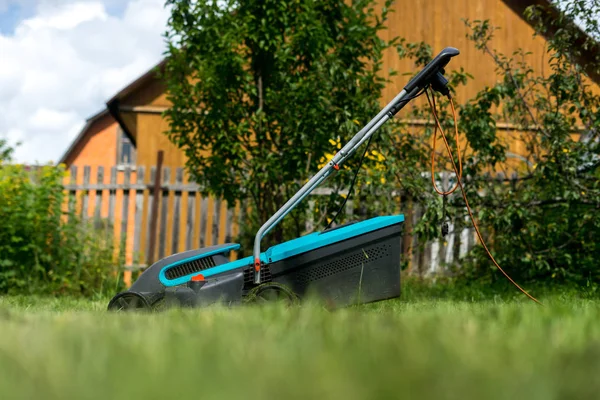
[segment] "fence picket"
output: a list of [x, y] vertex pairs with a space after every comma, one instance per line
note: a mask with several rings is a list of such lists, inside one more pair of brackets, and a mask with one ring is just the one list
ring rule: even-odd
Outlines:
[[434, 266], [432, 254], [432, 248], [433, 242], [426, 242], [423, 247], [422, 258], [420, 261], [420, 266], [421, 268], [420, 275], [425, 275], [431, 273]]
[[[172, 254], [177, 253], [179, 250], [180, 222], [181, 202], [182, 192], [181, 190], [176, 190], [174, 193], [173, 228], [172, 229]], [[183, 187], [183, 168], [177, 168], [175, 176], [175, 183], [176, 187]]]
[[159, 240], [159, 260], [165, 257], [166, 244], [167, 236], [167, 227], [168, 205], [169, 192], [167, 186], [170, 181], [170, 168], [166, 166], [163, 170], [163, 185], [164, 189], [160, 191], [160, 201], [161, 213], [160, 217]]
[[[154, 197], [154, 191], [150, 190], [148, 194], [147, 219], [146, 217], [147, 222], [146, 227], [146, 245], [145, 252], [147, 263], [148, 265], [154, 258], [154, 254], [150, 254], [152, 249], [150, 248], [152, 240], [151, 238], [152, 234], [152, 214], [153, 204], [155, 200]], [[150, 169], [150, 184], [153, 185], [155, 181], [157, 167], [153, 166]]]
[[421, 256], [421, 250], [419, 247], [418, 239], [416, 234], [414, 234], [414, 228], [421, 217], [421, 208], [419, 204], [413, 204], [412, 223], [413, 229], [411, 248], [412, 248], [411, 271], [420, 274]]
[[201, 203], [201, 214], [200, 225], [199, 240], [199, 244], [200, 248], [205, 247], [206, 241], [207, 216], [208, 212], [208, 198], [203, 196]]
[[219, 199], [215, 199], [213, 203], [214, 209], [213, 213], [212, 232], [212, 238], [211, 245], [215, 245], [218, 244], [219, 229], [221, 201]]
[[[77, 192], [76, 189], [70, 189], [69, 192], [69, 201], [68, 205], [69, 211], [73, 213], [76, 212], [76, 196]], [[76, 187], [77, 177], [77, 166], [71, 166], [70, 169], [70, 183], [72, 187]]]
[[[95, 201], [94, 210], [94, 219], [98, 222], [101, 218], [102, 214], [103, 194], [104, 193], [102, 189], [96, 189]], [[102, 185], [104, 182], [104, 166], [98, 166], [97, 171], [97, 178], [96, 183]]]
[[465, 224], [462, 225], [466, 227], [461, 231], [461, 243], [459, 253], [459, 259], [465, 256], [469, 249], [473, 247], [473, 233], [470, 228], [470, 220], [468, 216], [465, 216]]
[[[109, 192], [109, 203], [108, 220], [110, 224], [114, 226], [115, 222], [115, 211], [116, 193], [116, 189], [110, 189]], [[117, 181], [117, 167], [111, 167], [110, 182], [111, 184], [115, 185]]]
[[225, 234], [224, 243], [230, 243], [232, 240], [232, 230], [233, 232], [232, 224], [234, 216], [235, 207], [235, 203], [232, 205], [228, 203], [227, 204], [227, 208], [225, 226]]
[[[185, 249], [188, 250], [192, 249], [195, 223], [196, 199], [196, 192], [188, 192], [187, 197], [187, 207], [186, 230], [185, 234], [186, 240], [185, 245]], [[185, 179], [189, 181], [189, 176]]]
[[124, 171], [124, 178], [123, 201], [122, 206], [121, 227], [120, 238], [121, 242], [126, 244], [127, 236], [127, 228], [129, 213], [129, 202], [130, 192], [129, 188], [131, 177], [131, 167], [126, 167]]
[[[142, 222], [143, 212], [144, 194], [144, 190], [136, 189], [135, 192], [134, 236], [133, 255], [135, 264], [135, 258], [139, 258], [141, 244]], [[136, 174], [136, 178], [138, 186], [144, 185], [145, 172], [145, 168], [142, 166], [138, 168]], [[137, 263], [141, 263], [141, 260], [138, 260]]]
[[[449, 239], [448, 235], [442, 237], [441, 232], [442, 226], [439, 226], [440, 234], [439, 239], [435, 239], [435, 244], [431, 251], [435, 251], [435, 262], [432, 262], [432, 272], [437, 272], [438, 268], [443, 266], [446, 262], [446, 254], [447, 240]], [[442, 182], [442, 186], [443, 190], [450, 190], [449, 184], [450, 185], [449, 179], [450, 175], [449, 173], [441, 173]], [[449, 220], [445, 214], [442, 223], [448, 223], [448, 233], [450, 228]]]
[[[82, 197], [82, 204], [81, 215], [83, 220], [88, 220], [89, 195], [89, 191], [84, 189]], [[83, 183], [84, 187], [89, 185], [90, 181], [91, 167], [89, 166], [84, 166]]]
[[405, 221], [403, 229], [403, 235], [401, 244], [402, 246], [402, 260], [407, 263], [407, 270], [409, 273], [411, 269], [412, 251], [413, 253], [412, 244], [413, 203], [412, 200], [404, 199], [402, 203], [407, 205], [405, 213]]
[[237, 226], [238, 230], [238, 235], [242, 234], [243, 232], [243, 228], [245, 225], [245, 219], [248, 206], [248, 202], [247, 200], [243, 200], [240, 205], [238, 219], [237, 218], [238, 224]]
[[[158, 176], [156, 167], [145, 168], [138, 165], [134, 178], [131, 168], [124, 168], [122, 180], [116, 167], [110, 168], [110, 173], [100, 166], [94, 172], [90, 166], [70, 166], [70, 178], [64, 185], [69, 198], [69, 209], [86, 218], [93, 216], [96, 222], [105, 216], [113, 227], [116, 236], [126, 240], [126, 261], [143, 267], [144, 261], [139, 257], [143, 251], [148, 262], [157, 256], [161, 258], [182, 250], [235, 241], [246, 225], [247, 202], [227, 203], [222, 199], [201, 196], [197, 191], [198, 187], [182, 169], [161, 168], [163, 173]], [[475, 245], [476, 239], [468, 219], [449, 220], [449, 234], [444, 238], [439, 238], [421, 245], [412, 231], [424, 212], [422, 205], [394, 191], [393, 196], [399, 196], [405, 216], [404, 236], [399, 243], [402, 248], [404, 260], [409, 263], [408, 273], [426, 274], [441, 272], [444, 265], [455, 263]], [[305, 225], [307, 232], [314, 230], [313, 216], [315, 205], [315, 198], [309, 199]], [[156, 206], [155, 251], [150, 258], [151, 214]], [[354, 202], [347, 202], [345, 210], [346, 221], [351, 220], [355, 211], [358, 216], [360, 209], [354, 209]], [[518, 178], [512, 174], [508, 180], [501, 173], [490, 178], [500, 183], [511, 184]], [[440, 174], [440, 186], [447, 190], [452, 177], [448, 174]], [[320, 187], [312, 196], [329, 195], [333, 190]], [[155, 185], [158, 189], [155, 195], [152, 190]], [[81, 176], [77, 176], [79, 169], [83, 171]], [[93, 171], [97, 179], [90, 178]], [[158, 185], [154, 184], [156, 178], [160, 179]], [[175, 180], [171, 183], [171, 172]]]
[[456, 228], [455, 223], [453, 220], [449, 222], [449, 232], [444, 254], [443, 261], [448, 265], [452, 264], [454, 260], [453, 253], [454, 244], [456, 236]]

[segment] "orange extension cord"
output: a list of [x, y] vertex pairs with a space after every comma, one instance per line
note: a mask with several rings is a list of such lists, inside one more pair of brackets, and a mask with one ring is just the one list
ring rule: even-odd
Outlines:
[[[431, 179], [433, 187], [438, 194], [444, 196], [451, 194], [459, 187], [460, 187], [471, 221], [480, 242], [491, 260], [501, 273], [516, 287], [531, 300], [542, 306], [542, 303], [522, 288], [502, 269], [493, 256], [484, 241], [474, 217], [465, 192], [463, 185], [461, 181], [462, 177], [462, 164], [460, 152], [460, 147], [458, 139], [458, 129], [456, 109], [452, 98], [449, 96], [454, 122], [455, 134], [459, 167], [457, 167], [447, 139], [439, 121], [437, 114], [434, 94], [429, 95], [429, 90], [426, 90], [426, 95], [434, 117], [436, 124], [434, 132], [431, 159]], [[450, 158], [454, 171], [457, 177], [457, 183], [453, 188], [447, 191], [439, 190], [435, 182], [435, 149], [438, 129], [439, 130]]]

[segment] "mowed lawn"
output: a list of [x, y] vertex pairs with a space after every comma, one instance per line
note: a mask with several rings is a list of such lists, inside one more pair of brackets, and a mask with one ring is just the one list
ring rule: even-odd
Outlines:
[[111, 314], [104, 311], [106, 302], [0, 297], [0, 399], [390, 399], [555, 399], [600, 398], [600, 301], [558, 297], [544, 298], [546, 306], [541, 307], [521, 299], [469, 302], [447, 300], [407, 299], [403, 299], [330, 312], [313, 303], [288, 309], [280, 306], [174, 310], [153, 314]]

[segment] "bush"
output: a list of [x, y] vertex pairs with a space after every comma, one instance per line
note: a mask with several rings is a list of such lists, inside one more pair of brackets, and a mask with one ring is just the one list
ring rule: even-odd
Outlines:
[[[589, 72], [600, 71], [600, 58], [581, 58], [581, 52], [593, 44], [600, 33], [600, 27], [594, 18], [600, 10], [600, 5], [586, 7], [583, 1], [561, 1], [564, 12], [558, 19], [552, 12], [542, 7], [529, 8], [525, 16], [530, 19], [540, 35], [549, 25], [557, 28], [556, 35], [549, 35], [543, 56], [549, 61], [545, 72], [532, 68], [534, 55], [522, 49], [508, 55], [495, 51], [492, 40], [498, 28], [485, 21], [465, 21], [470, 42], [493, 61], [496, 67], [497, 81], [493, 86], [484, 88], [472, 99], [458, 99], [459, 127], [465, 141], [461, 155], [464, 172], [464, 184], [469, 202], [488, 245], [500, 265], [517, 281], [524, 284], [573, 285], [594, 290], [600, 285], [600, 266], [598, 262], [600, 227], [600, 114], [600, 97]], [[403, 135], [386, 158], [401, 170], [399, 186], [413, 199], [422, 204], [425, 213], [414, 230], [423, 243], [440, 236], [440, 227], [445, 217], [442, 198], [433, 192], [427, 177], [421, 171], [429, 169], [432, 129], [427, 129], [422, 136]], [[461, 278], [486, 284], [506, 281], [490, 261], [486, 252], [478, 244], [460, 264]], [[462, 195], [459, 190], [447, 198], [446, 216], [463, 222], [467, 214]], [[447, 100], [440, 99], [438, 112], [447, 132], [453, 132], [454, 127]], [[448, 72], [452, 88], [473, 78], [463, 70]], [[445, 150], [436, 160], [438, 172], [451, 170]], [[414, 118], [432, 118], [429, 106], [414, 109]], [[516, 128], [508, 133], [498, 129], [498, 122], [508, 123]], [[581, 21], [589, 35], [584, 34], [572, 21]], [[418, 51], [407, 54], [419, 60]], [[420, 52], [430, 56], [431, 50]], [[412, 50], [427, 46], [412, 46]]]
[[119, 284], [119, 256], [110, 227], [101, 221], [91, 222], [83, 221], [72, 211], [67, 211], [67, 198], [62, 185], [64, 173], [62, 167], [48, 166], [29, 168], [19, 165], [4, 164], [0, 163], [0, 293], [70, 294], [88, 296], [101, 294], [106, 290], [114, 292]]

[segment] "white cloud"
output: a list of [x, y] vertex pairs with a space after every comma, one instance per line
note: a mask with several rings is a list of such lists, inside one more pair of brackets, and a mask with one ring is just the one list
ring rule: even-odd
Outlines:
[[22, 26], [17, 29], [25, 29], [40, 30], [45, 28], [61, 30], [70, 30], [85, 22], [92, 21], [96, 19], [103, 21], [107, 19], [108, 17], [103, 4], [98, 2], [91, 3], [79, 3], [67, 4], [58, 9], [46, 6], [40, 6], [40, 15], [24, 21]]
[[165, 30], [168, 11], [163, 6], [165, 0], [129, 0], [121, 16], [108, 15], [107, 6], [112, 0], [38, 0], [32, 17], [19, 22], [11, 35], [0, 35], [0, 136], [8, 137], [11, 142], [21, 141], [22, 145], [15, 152], [18, 162], [39, 162], [56, 161], [69, 145], [88, 117], [103, 108], [106, 100], [160, 60], [164, 49], [162, 34]]

